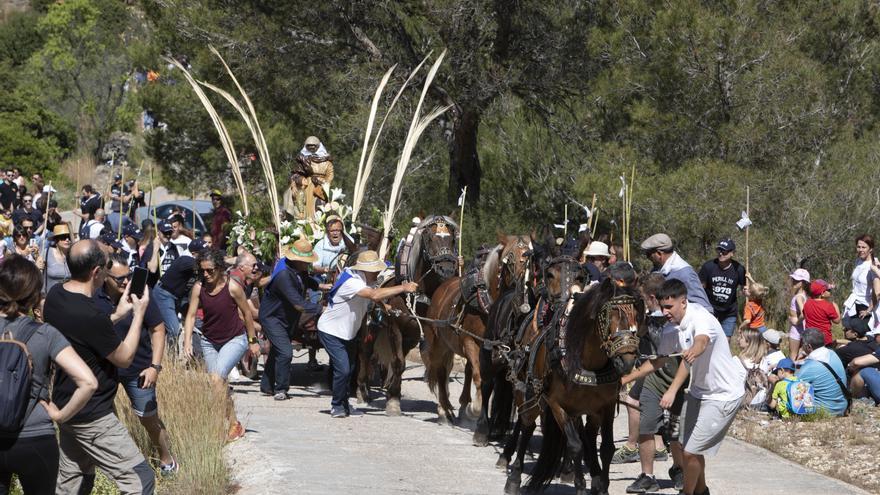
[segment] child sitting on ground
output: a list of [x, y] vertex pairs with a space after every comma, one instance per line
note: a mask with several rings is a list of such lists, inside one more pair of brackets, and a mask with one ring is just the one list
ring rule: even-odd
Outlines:
[[780, 361], [773, 374], [777, 380], [768, 405], [771, 412], [775, 412], [781, 418], [786, 419], [814, 413], [816, 408], [813, 398], [814, 390], [808, 382], [801, 381], [795, 374], [795, 364], [791, 359], [785, 358]]
[[779, 362], [787, 356], [779, 349], [782, 335], [779, 331], [773, 329], [769, 329], [761, 335], [768, 344], [767, 354], [765, 358], [768, 370], [775, 370], [777, 367]]
[[765, 310], [763, 302], [770, 290], [764, 285], [755, 282], [751, 275], [747, 273], [746, 275], [748, 282], [744, 289], [744, 294], [748, 299], [744, 307], [744, 314], [742, 323], [740, 329], [750, 328], [756, 330], [762, 334], [766, 331], [765, 320]]

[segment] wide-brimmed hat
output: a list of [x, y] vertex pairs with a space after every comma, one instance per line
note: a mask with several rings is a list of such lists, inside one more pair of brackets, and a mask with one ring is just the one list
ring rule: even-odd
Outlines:
[[66, 223], [62, 223], [54, 226], [52, 233], [52, 238], [64, 235], [70, 236], [70, 231], [69, 227]]
[[283, 246], [280, 253], [288, 260], [293, 261], [314, 262], [319, 259], [318, 255], [314, 253], [311, 243], [305, 238], [300, 238], [291, 245]]
[[351, 268], [352, 270], [356, 270], [368, 272], [380, 272], [386, 268], [385, 262], [381, 260], [376, 252], [372, 250], [367, 250], [359, 254], [356, 263]]
[[589, 257], [591, 256], [596, 257], [603, 257], [610, 258], [611, 254], [609, 248], [607, 244], [599, 241], [593, 241], [583, 253], [584, 256]]

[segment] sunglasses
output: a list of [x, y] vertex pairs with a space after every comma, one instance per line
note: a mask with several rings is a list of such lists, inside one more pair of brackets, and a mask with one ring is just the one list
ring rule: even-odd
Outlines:
[[22, 225], [21, 228], [27, 230], [33, 230], [34, 228], [34, 226], [32, 225]]
[[730, 250], [718, 249], [717, 248], [717, 252], [722, 255], [725, 255], [731, 252]]
[[212, 268], [199, 268], [199, 272], [205, 274], [212, 274], [216, 273], [217, 269], [216, 267]]
[[109, 277], [110, 278], [114, 280], [116, 284], [121, 285], [125, 283], [131, 278], [131, 274], [125, 274], [127, 275], [120, 276], [116, 276], [108, 275]]
[[57, 241], [61, 241], [70, 240], [70, 236], [68, 235], [59, 235], [54, 237], [54, 239]]

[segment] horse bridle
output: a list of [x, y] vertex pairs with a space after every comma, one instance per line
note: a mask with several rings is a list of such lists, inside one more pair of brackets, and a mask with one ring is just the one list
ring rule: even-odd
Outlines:
[[[603, 304], [598, 316], [598, 329], [600, 338], [602, 342], [601, 347], [608, 357], [614, 357], [624, 348], [631, 346], [637, 348], [639, 343], [636, 313], [636, 298], [630, 295], [625, 294], [615, 296]], [[617, 311], [620, 316], [627, 320], [628, 328], [611, 332], [610, 323], [610, 316], [612, 311]]]
[[[560, 286], [562, 289], [559, 295], [553, 298], [555, 303], [567, 301], [570, 297], [570, 289], [577, 277], [568, 270], [560, 270], [562, 279], [560, 281]], [[562, 255], [551, 259], [546, 263], [542, 269], [542, 278], [546, 281], [546, 273], [553, 266], [561, 264], [574, 264], [579, 267], [579, 263], [572, 256]]]
[[[452, 247], [443, 246], [433, 253], [428, 248], [427, 243], [421, 242], [421, 254], [429, 263], [436, 272], [436, 265], [445, 262], [452, 262], [454, 267], [458, 260], [458, 256], [454, 249], [454, 241]], [[455, 228], [455, 224], [449, 225], [448, 221], [442, 217], [436, 217], [420, 228], [419, 235], [424, 237], [430, 227], [436, 225], [439, 233], [441, 229], [448, 235], [456, 235], [449, 232], [450, 227]], [[435, 232], [431, 234], [437, 235]]]

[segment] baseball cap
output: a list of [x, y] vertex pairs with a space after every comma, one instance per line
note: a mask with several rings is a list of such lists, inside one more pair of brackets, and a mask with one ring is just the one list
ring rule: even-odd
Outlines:
[[140, 241], [143, 237], [143, 232], [134, 225], [132, 224], [127, 224], [123, 229], [123, 235], [127, 237], [132, 237]]
[[204, 241], [200, 239], [196, 239], [191, 241], [188, 246], [188, 250], [192, 253], [197, 253], [202, 251], [206, 249], [206, 245]]
[[792, 371], [795, 371], [796, 368], [794, 362], [789, 358], [782, 358], [778, 363], [776, 367], [773, 371], [774, 373], [780, 369], [784, 369]]
[[642, 242], [640, 246], [642, 250], [648, 252], [656, 250], [670, 250], [674, 247], [671, 239], [666, 233], [658, 233], [649, 237], [649, 238]]
[[150, 226], [154, 226], [152, 219], [147, 218], [149, 219], [144, 219], [141, 223], [141, 228], [144, 229], [145, 229]]
[[769, 329], [761, 334], [764, 339], [771, 344], [778, 345], [781, 340], [781, 333], [774, 329]]
[[122, 175], [120, 174], [115, 174], [114, 176], [114, 180], [120, 180], [122, 179]]
[[163, 233], [171, 232], [173, 231], [173, 227], [171, 224], [168, 220], [164, 220], [160, 221], [158, 226], [158, 230]]
[[718, 242], [717, 249], [729, 252], [736, 250], [736, 246], [734, 241], [730, 238], [725, 238]]
[[212, 198], [216, 196], [217, 197], [221, 197], [223, 196], [222, 192], [218, 189], [212, 189], [210, 193], [210, 195]]
[[810, 275], [807, 270], [802, 268], [798, 268], [790, 274], [790, 278], [796, 281], [800, 281], [809, 282], [810, 280]]
[[810, 291], [813, 297], [819, 296], [826, 291], [830, 290], [829, 284], [822, 279], [817, 279], [811, 283], [810, 287]]

